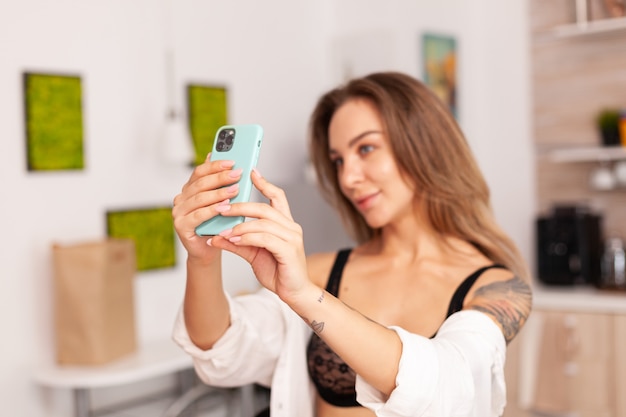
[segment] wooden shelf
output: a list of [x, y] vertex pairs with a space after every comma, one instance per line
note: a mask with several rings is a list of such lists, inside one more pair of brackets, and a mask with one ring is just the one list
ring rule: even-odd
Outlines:
[[621, 17], [619, 18], [613, 18], [580, 22], [569, 24], [561, 25], [544, 32], [543, 34], [553, 38], [563, 38], [582, 37], [603, 34], [620, 31], [624, 31], [626, 34], [626, 17]]
[[603, 162], [621, 160], [626, 160], [626, 146], [621, 146], [601, 147], [599, 146], [593, 147], [575, 147], [551, 149], [540, 152], [540, 154], [550, 159], [552, 162], [559, 163], [592, 162]]

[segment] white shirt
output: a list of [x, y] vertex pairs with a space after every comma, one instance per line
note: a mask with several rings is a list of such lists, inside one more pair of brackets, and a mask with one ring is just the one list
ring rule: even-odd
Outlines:
[[[397, 332], [402, 342], [402, 351], [394, 392], [387, 398], [358, 376], [356, 381], [357, 401], [381, 417], [496, 417], [502, 415], [506, 401], [504, 366], [506, 347], [503, 335], [499, 328], [487, 315], [475, 310], [463, 310], [447, 318], [433, 339], [410, 333], [399, 327], [389, 327]], [[204, 351], [193, 344], [186, 330], [181, 308], [174, 327], [173, 338], [193, 359], [198, 376], [206, 383], [213, 386], [232, 387], [256, 383], [271, 387], [270, 411], [271, 417], [313, 417], [315, 391], [307, 370], [306, 349], [312, 330], [276, 295], [263, 288], [258, 293], [229, 298], [231, 325], [212, 349]]]

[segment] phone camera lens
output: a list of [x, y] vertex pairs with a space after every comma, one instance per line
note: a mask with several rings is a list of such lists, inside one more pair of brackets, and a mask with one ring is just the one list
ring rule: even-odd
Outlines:
[[218, 151], [222, 151], [224, 147], [224, 143], [220, 141], [220, 142], [217, 143], [216, 148]]
[[227, 137], [226, 137], [225, 141], [226, 145], [230, 146], [231, 144], [232, 146], [233, 140], [233, 136], [229, 136]]
[[226, 137], [227, 133], [227, 131], [223, 130], [219, 132], [219, 136], [217, 136], [221, 139], [224, 139]]

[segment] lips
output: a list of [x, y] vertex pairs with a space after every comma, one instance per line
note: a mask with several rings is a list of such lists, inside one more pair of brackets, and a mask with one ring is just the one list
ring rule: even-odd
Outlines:
[[370, 208], [374, 203], [379, 194], [380, 193], [376, 192], [353, 200], [355, 205], [360, 211], [364, 211]]

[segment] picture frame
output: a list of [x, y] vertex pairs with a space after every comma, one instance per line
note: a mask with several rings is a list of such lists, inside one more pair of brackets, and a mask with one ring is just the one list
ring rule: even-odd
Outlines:
[[221, 126], [228, 124], [228, 92], [226, 87], [217, 85], [200, 84], [190, 83], [186, 88], [188, 111], [188, 120], [190, 135], [191, 135], [195, 153], [195, 166], [204, 162], [208, 153], [211, 152], [216, 133]]
[[157, 206], [153, 207], [131, 208], [106, 211], [106, 218], [107, 236], [114, 238], [125, 238], [134, 240], [137, 260], [137, 271], [144, 271], [174, 267], [176, 263], [175, 235], [171, 212], [172, 206]]
[[454, 116], [458, 119], [459, 113], [457, 92], [458, 94], [457, 65], [457, 42], [454, 36], [427, 32], [422, 34], [423, 72], [423, 81], [448, 107]]
[[79, 75], [36, 72], [23, 72], [24, 109], [27, 169], [31, 171], [80, 170], [85, 168], [84, 155], [84, 137], [82, 99], [82, 81]]

